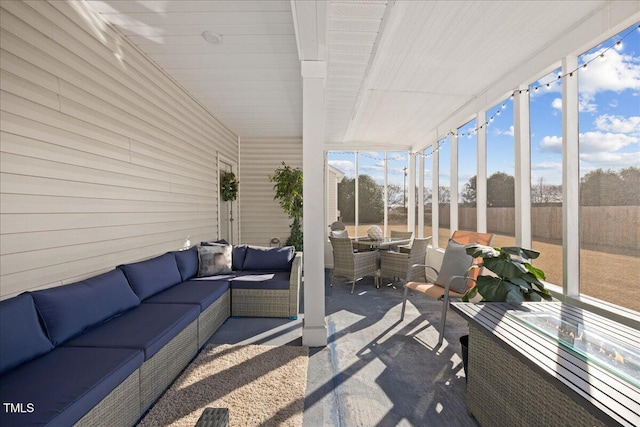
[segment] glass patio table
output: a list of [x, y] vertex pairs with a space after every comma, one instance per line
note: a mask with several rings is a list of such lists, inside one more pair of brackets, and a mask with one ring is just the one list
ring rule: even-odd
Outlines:
[[410, 238], [403, 239], [386, 237], [382, 239], [374, 239], [367, 237], [357, 237], [352, 239], [354, 247], [360, 250], [376, 250], [381, 249], [386, 250], [393, 246], [398, 246], [405, 245], [411, 243], [412, 239]]

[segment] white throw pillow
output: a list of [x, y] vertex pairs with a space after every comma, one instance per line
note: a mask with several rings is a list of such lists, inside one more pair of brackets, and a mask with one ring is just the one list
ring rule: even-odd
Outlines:
[[367, 236], [373, 240], [383, 240], [383, 235], [382, 231], [380, 227], [376, 225], [372, 225], [367, 231]]
[[222, 274], [230, 274], [232, 271], [231, 267], [232, 263], [232, 246], [230, 245], [214, 244], [210, 246], [199, 246], [198, 249], [199, 267], [198, 272], [198, 277], [204, 277]]

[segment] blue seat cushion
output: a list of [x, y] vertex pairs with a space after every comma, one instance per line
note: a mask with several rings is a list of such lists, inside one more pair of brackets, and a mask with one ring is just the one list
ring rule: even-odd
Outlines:
[[31, 403], [33, 411], [29, 414], [28, 407], [24, 408], [24, 413], [11, 413], [11, 411], [0, 410], [0, 426], [11, 426], [44, 425], [51, 426], [72, 426], [130, 375], [143, 364], [143, 354], [140, 350], [123, 349], [60, 347], [2, 376], [0, 383], [0, 401], [5, 402]]
[[110, 320], [65, 343], [64, 346], [83, 347], [97, 347], [138, 349], [144, 351], [145, 360], [149, 359], [194, 320], [198, 317], [201, 308], [197, 305], [187, 304], [151, 304], [143, 303], [134, 309]]
[[0, 302], [0, 375], [21, 364], [53, 350], [54, 346], [50, 342], [41, 326], [31, 293], [24, 293], [15, 297]]
[[283, 290], [288, 290], [290, 286], [290, 272], [284, 272], [280, 271], [274, 272], [266, 272], [254, 271], [248, 272], [244, 271], [242, 272], [237, 272], [237, 277], [230, 280], [231, 288], [234, 289], [260, 289]]
[[132, 288], [141, 301], [161, 291], [177, 284], [182, 281], [181, 275], [176, 262], [176, 259], [173, 253], [167, 253], [151, 259], [130, 264], [126, 264], [118, 266], [124, 273]]
[[51, 342], [56, 346], [94, 326], [116, 315], [139, 305], [140, 301], [129, 285], [122, 271], [117, 269], [79, 282], [32, 292], [37, 309], [42, 317]]
[[294, 248], [290, 246], [281, 248], [276, 247], [272, 248], [268, 247], [264, 247], [248, 246], [242, 269], [244, 271], [290, 271], [292, 262], [295, 255]]
[[175, 257], [178, 269], [180, 273], [182, 281], [185, 281], [193, 277], [197, 274], [199, 266], [197, 246], [194, 246], [186, 250], [172, 252]]
[[229, 282], [225, 280], [193, 280], [181, 283], [147, 299], [144, 303], [175, 304], [199, 304], [201, 313], [203, 311], [224, 294], [229, 288]]

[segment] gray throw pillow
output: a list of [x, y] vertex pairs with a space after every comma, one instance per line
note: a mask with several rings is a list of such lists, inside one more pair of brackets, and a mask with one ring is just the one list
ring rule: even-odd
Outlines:
[[229, 274], [233, 271], [231, 270], [232, 262], [232, 246], [230, 245], [214, 244], [210, 246], [198, 246], [198, 256], [199, 262], [198, 277], [204, 277], [222, 274]]
[[[473, 258], [465, 252], [467, 245], [458, 243], [450, 239], [444, 254], [442, 266], [434, 283], [440, 286], [444, 287], [448, 279], [452, 276], [461, 276], [465, 275], [472, 264]], [[466, 281], [462, 280], [456, 280], [450, 284], [450, 290], [460, 293], [464, 293], [466, 289]]]

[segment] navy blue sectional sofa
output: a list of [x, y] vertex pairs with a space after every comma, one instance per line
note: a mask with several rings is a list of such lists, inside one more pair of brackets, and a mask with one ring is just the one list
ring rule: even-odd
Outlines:
[[88, 425], [128, 426], [135, 424], [193, 358], [209, 338], [230, 315], [296, 317], [298, 312], [301, 253], [295, 254], [292, 248], [266, 248], [239, 246], [233, 248], [234, 272], [228, 275], [198, 278], [198, 248], [167, 253], [145, 261], [122, 265], [109, 272], [72, 284], [26, 293], [0, 302], [0, 426], [48, 425], [53, 426]]

